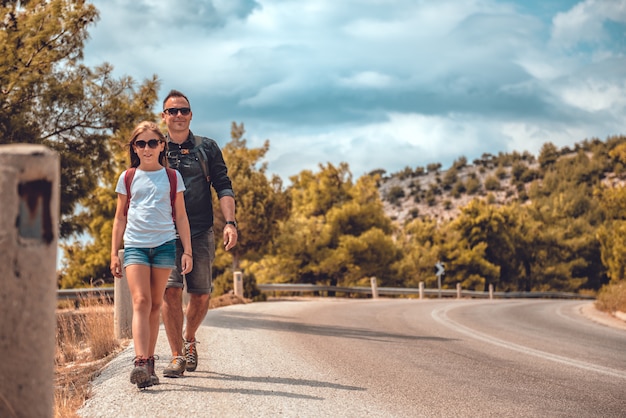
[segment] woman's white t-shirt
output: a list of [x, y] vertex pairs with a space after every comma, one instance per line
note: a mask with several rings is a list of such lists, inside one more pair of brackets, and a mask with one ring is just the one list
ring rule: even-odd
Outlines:
[[[165, 168], [154, 171], [145, 171], [137, 168], [131, 186], [131, 199], [127, 215], [127, 222], [123, 238], [125, 247], [154, 248], [176, 238], [176, 231], [172, 216], [172, 209], [170, 195], [170, 182]], [[126, 170], [119, 177], [115, 191], [124, 195], [128, 195], [124, 179]], [[177, 184], [177, 193], [186, 190], [181, 174], [176, 170]]]

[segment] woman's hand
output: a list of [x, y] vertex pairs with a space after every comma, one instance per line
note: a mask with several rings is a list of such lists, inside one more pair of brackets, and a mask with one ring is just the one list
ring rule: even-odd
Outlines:
[[121, 265], [119, 256], [115, 255], [112, 255], [111, 260], [110, 266], [110, 270], [113, 276], [117, 278], [121, 278], [122, 276], [122, 267]]
[[193, 259], [191, 255], [187, 253], [183, 253], [183, 254], [181, 258], [181, 265], [182, 269], [181, 274], [186, 274], [192, 271], [193, 265]]

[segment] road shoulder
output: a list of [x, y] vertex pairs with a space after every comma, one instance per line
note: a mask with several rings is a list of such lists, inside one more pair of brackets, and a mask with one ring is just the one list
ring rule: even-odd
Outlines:
[[624, 330], [626, 331], [626, 321], [608, 313], [598, 310], [595, 306], [595, 302], [591, 302], [581, 306], [581, 312], [584, 316], [593, 321], [601, 324], [607, 326]]

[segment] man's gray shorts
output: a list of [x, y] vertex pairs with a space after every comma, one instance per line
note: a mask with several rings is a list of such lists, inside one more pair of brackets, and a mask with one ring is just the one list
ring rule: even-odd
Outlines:
[[210, 294], [212, 289], [212, 265], [215, 255], [215, 243], [213, 229], [211, 227], [207, 233], [192, 236], [193, 266], [192, 271], [184, 276], [180, 274], [181, 269], [181, 259], [183, 252], [183, 248], [179, 239], [176, 243], [176, 269], [173, 269], [168, 279], [167, 288], [184, 288], [186, 283], [187, 293]]

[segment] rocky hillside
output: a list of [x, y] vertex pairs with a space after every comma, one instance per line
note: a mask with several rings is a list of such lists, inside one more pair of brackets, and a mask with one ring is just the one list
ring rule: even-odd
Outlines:
[[[522, 154], [517, 153], [493, 155], [487, 154], [469, 164], [464, 157], [460, 157], [446, 170], [440, 170], [442, 164], [430, 164], [426, 167], [408, 168], [400, 172], [387, 176], [382, 172], [379, 191], [384, 204], [385, 213], [393, 220], [400, 225], [413, 219], [430, 217], [439, 221], [447, 221], [456, 217], [462, 208], [475, 198], [487, 199], [491, 204], [504, 205], [513, 201], [528, 202], [528, 192], [533, 181], [542, 179], [543, 173], [538, 160], [549, 158], [548, 152], [553, 152], [553, 162], [575, 158], [582, 152], [594, 163], [602, 159], [602, 169], [596, 171], [602, 182], [609, 185], [624, 184], [624, 173], [616, 174], [612, 163], [606, 156], [607, 144], [586, 141], [572, 149], [566, 148], [559, 150], [550, 144], [550, 151], [544, 149], [538, 158], [526, 152]], [[597, 152], [598, 147], [604, 148], [602, 152]]]
[[[520, 199], [520, 191], [525, 191], [535, 177], [531, 174], [521, 189], [513, 174], [513, 165], [499, 164], [493, 156], [479, 160], [475, 160], [473, 164], [468, 164], [462, 159], [457, 161], [447, 170], [439, 170], [439, 164], [429, 166], [428, 170], [417, 169], [411, 172], [407, 168], [402, 172], [383, 178], [379, 186], [379, 191], [383, 200], [385, 213], [400, 225], [417, 217], [424, 218], [428, 217], [443, 221], [455, 218], [463, 207], [476, 198], [485, 198], [495, 204], [506, 204], [515, 199]], [[523, 167], [531, 173], [539, 168], [538, 164], [532, 156], [523, 161]]]

